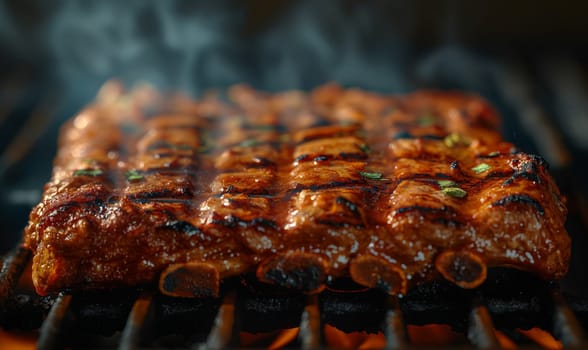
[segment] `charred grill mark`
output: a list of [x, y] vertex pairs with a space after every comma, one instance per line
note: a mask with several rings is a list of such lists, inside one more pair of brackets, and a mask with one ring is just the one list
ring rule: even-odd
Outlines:
[[367, 158], [366, 154], [364, 153], [348, 153], [342, 152], [340, 153], [339, 154], [339, 158], [343, 160], [361, 160]]
[[428, 135], [423, 135], [418, 137], [424, 139], [428, 140], [432, 140], [439, 141], [444, 139], [444, 137], [439, 135], [427, 134]]
[[500, 199], [492, 204], [492, 206], [504, 206], [510, 203], [520, 203], [530, 205], [534, 207], [542, 215], [544, 215], [545, 211], [542, 205], [538, 201], [531, 197], [527, 195], [523, 194], [513, 194], [515, 195], [510, 195]]
[[332, 125], [333, 124], [329, 121], [325, 119], [321, 118], [322, 119], [319, 119], [309, 126], [309, 130], [311, 128], [323, 127]]
[[305, 160], [310, 157], [309, 156], [308, 154], [303, 154], [299, 156], [294, 159], [294, 164], [296, 164]]
[[269, 228], [276, 230], [279, 228], [276, 222], [270, 219], [259, 217], [255, 218], [251, 220], [244, 220], [234, 215], [230, 215], [220, 218], [217, 217], [213, 218], [212, 223], [217, 225], [221, 225], [229, 228], [242, 227], [247, 228], [259, 226]]
[[[317, 162], [322, 162], [330, 160], [339, 160], [352, 161], [363, 160], [368, 157], [363, 153], [350, 153], [340, 152], [337, 156], [327, 155], [318, 155], [313, 158], [312, 157], [312, 161]], [[294, 165], [307, 161], [311, 161], [311, 155], [307, 154], [302, 154], [294, 159]]]
[[445, 215], [449, 213], [454, 213], [454, 212], [451, 208], [444, 206], [439, 208], [435, 208], [416, 205], [411, 206], [401, 207], [395, 210], [394, 213], [398, 214], [402, 214], [407, 212], [416, 211], [427, 214], [441, 214]]
[[194, 226], [188, 222], [184, 221], [176, 220], [172, 220], [174, 221], [169, 221], [164, 224], [163, 227], [166, 228], [170, 229], [177, 232], [185, 234], [189, 237], [191, 237], [202, 233], [200, 229]]
[[219, 195], [226, 194], [245, 194], [249, 196], [260, 195], [260, 196], [265, 195], [269, 195], [270, 193], [269, 189], [267, 188], [262, 188], [256, 189], [252, 188], [244, 189], [238, 189], [234, 186], [233, 185], [229, 185], [227, 186], [222, 188], [219, 194]]
[[192, 189], [185, 186], [180, 186], [173, 189], [161, 189], [150, 191], [145, 191], [132, 194], [128, 195], [128, 198], [132, 200], [148, 199], [161, 198], [169, 198], [180, 197], [184, 198], [192, 196]]
[[414, 137], [413, 135], [406, 131], [401, 131], [403, 132], [399, 132], [392, 136], [393, 141], [394, 140], [405, 139], [413, 139]]
[[505, 186], [507, 186], [513, 183], [516, 179], [521, 178], [526, 179], [532, 182], [539, 184], [542, 182], [541, 178], [539, 175], [539, 170], [538, 166], [544, 166], [548, 163], [544, 159], [538, 156], [531, 156], [531, 160], [523, 160], [522, 162], [516, 159], [511, 162], [511, 165], [516, 169], [513, 175], [502, 184]]
[[339, 204], [344, 205], [348, 210], [352, 212], [355, 217], [360, 218], [361, 218], [361, 213], [360, 213], [357, 205], [353, 202], [342, 196], [338, 196], [335, 203]]
[[507, 177], [513, 173], [510, 171], [493, 171], [487, 174], [485, 178], [486, 179], [490, 179], [503, 178]]

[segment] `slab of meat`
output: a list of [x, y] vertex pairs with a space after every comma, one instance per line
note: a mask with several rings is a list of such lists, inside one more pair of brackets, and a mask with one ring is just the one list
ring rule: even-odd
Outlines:
[[484, 282], [488, 266], [505, 266], [525, 270], [546, 279], [558, 279], [567, 272], [571, 244], [564, 227], [566, 208], [542, 158], [520, 152], [500, 138], [498, 115], [479, 97], [459, 93], [421, 92], [403, 96], [385, 96], [327, 85], [307, 94], [296, 92], [265, 94], [240, 85], [229, 89], [230, 103], [210, 94], [197, 101], [180, 96], [163, 96], [147, 88], [125, 93], [114, 83], [107, 84], [95, 102], [62, 127], [52, 180], [46, 185], [41, 203], [33, 209], [23, 244], [34, 251], [33, 278], [39, 294], [68, 290], [109, 288], [157, 283], [163, 293], [180, 296], [216, 296], [222, 278], [254, 271], [262, 281], [315, 292], [335, 278], [348, 276], [364, 286], [381, 288], [392, 294], [401, 294], [415, 284], [441, 276], [465, 288], [474, 288]]

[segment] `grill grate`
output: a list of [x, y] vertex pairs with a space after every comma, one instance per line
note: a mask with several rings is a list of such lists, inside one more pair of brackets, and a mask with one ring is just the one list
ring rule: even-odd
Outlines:
[[[112, 346], [121, 349], [135, 349], [155, 344], [163, 334], [154, 330], [163, 319], [173, 329], [179, 330], [186, 321], [186, 305], [192, 304], [192, 313], [199, 313], [212, 322], [207, 326], [199, 325], [196, 318], [189, 318], [201, 336], [196, 338], [192, 347], [200, 349], [219, 349], [239, 347], [240, 331], [268, 331], [299, 326], [297, 345], [304, 349], [325, 348], [324, 324], [328, 323], [347, 331], [383, 331], [387, 349], [414, 349], [407, 338], [405, 316], [414, 324], [443, 323], [467, 332], [470, 348], [492, 349], [501, 347], [494, 330], [542, 326], [558, 337], [564, 346], [571, 348], [585, 348], [588, 344], [576, 314], [586, 317], [587, 301], [576, 303], [576, 311], [567, 303], [565, 297], [556, 285], [545, 283], [523, 273], [504, 269], [490, 270], [489, 282], [476, 291], [463, 290], [444, 282], [433, 282], [410, 292], [402, 299], [383, 295], [374, 290], [344, 291], [325, 291], [320, 294], [304, 296], [281, 291], [277, 295], [256, 294], [257, 286], [242, 281], [225, 286], [222, 301], [211, 307], [207, 300], [174, 299], [144, 291], [126, 299], [133, 308], [127, 309], [117, 293], [96, 296], [60, 294], [45, 303], [33, 302], [46, 318], [41, 315], [36, 322], [42, 322], [38, 344], [38, 349], [58, 349], [72, 341], [67, 338], [83, 329], [97, 330], [95, 323], [112, 321], [112, 317], [124, 319], [115, 323], [125, 327], [103, 330], [105, 334], [120, 330], [120, 335]], [[18, 315], [30, 321], [31, 314], [22, 309], [23, 290], [15, 284], [28, 262], [30, 255], [26, 250], [19, 249], [6, 256], [0, 275], [4, 315]], [[1, 321], [7, 327], [27, 327], [10, 317]], [[271, 324], [271, 313], [281, 314], [285, 324]], [[242, 321], [250, 319], [264, 320], [269, 315], [269, 321], [249, 326]], [[341, 314], [345, 314], [354, 321], [349, 323]], [[547, 324], [542, 325], [536, 320], [545, 320]], [[265, 304], [271, 299], [277, 305]], [[25, 305], [31, 305], [31, 299], [25, 301]], [[104, 306], [107, 300], [114, 304]], [[523, 289], [532, 289], [523, 294]]]

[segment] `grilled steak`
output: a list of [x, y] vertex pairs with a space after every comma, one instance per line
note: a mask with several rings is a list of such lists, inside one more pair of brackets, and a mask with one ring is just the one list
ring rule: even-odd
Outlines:
[[475, 288], [485, 280], [487, 266], [506, 266], [526, 270], [545, 279], [560, 279], [567, 271], [571, 244], [564, 227], [566, 208], [542, 158], [521, 152], [500, 138], [498, 116], [481, 98], [458, 93], [420, 92], [404, 96], [385, 96], [327, 85], [307, 94], [296, 92], [265, 94], [241, 85], [229, 90], [230, 103], [211, 95], [197, 101], [178, 96], [163, 96], [146, 89], [124, 94], [111, 82], [94, 103], [62, 127], [52, 180], [46, 185], [41, 203], [33, 209], [23, 244], [34, 251], [33, 276], [38, 293], [45, 294], [67, 289], [90, 289], [140, 285], [159, 281], [159, 288], [166, 294], [181, 296], [216, 295], [222, 278], [254, 271], [260, 280], [307, 291], [319, 290], [330, 280], [347, 275], [360, 284], [381, 288], [392, 294], [405, 293], [412, 285], [441, 276], [465, 288]]

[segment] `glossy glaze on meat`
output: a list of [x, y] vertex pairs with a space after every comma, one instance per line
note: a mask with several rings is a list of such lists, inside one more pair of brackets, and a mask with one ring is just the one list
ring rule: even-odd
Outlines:
[[384, 96], [327, 84], [308, 94], [297, 92], [265, 94], [240, 85], [229, 90], [230, 103], [211, 95], [197, 101], [179, 96], [163, 96], [146, 89], [124, 94], [113, 84], [106, 86], [96, 102], [62, 127], [52, 180], [46, 186], [42, 201], [32, 212], [25, 233], [25, 246], [34, 251], [33, 278], [40, 295], [65, 290], [106, 288], [149, 284], [159, 280], [161, 290], [175, 296], [215, 295], [222, 278], [255, 271], [260, 280], [309, 291], [319, 290], [336, 277], [349, 276], [362, 285], [381, 288], [392, 294], [402, 294], [414, 284], [441, 276], [463, 287], [472, 289], [484, 281], [488, 266], [507, 266], [528, 271], [546, 279], [560, 279], [567, 271], [571, 244], [564, 227], [566, 208], [542, 158], [520, 152], [500, 138], [498, 115], [480, 97], [450, 92], [420, 92], [403, 96]]

